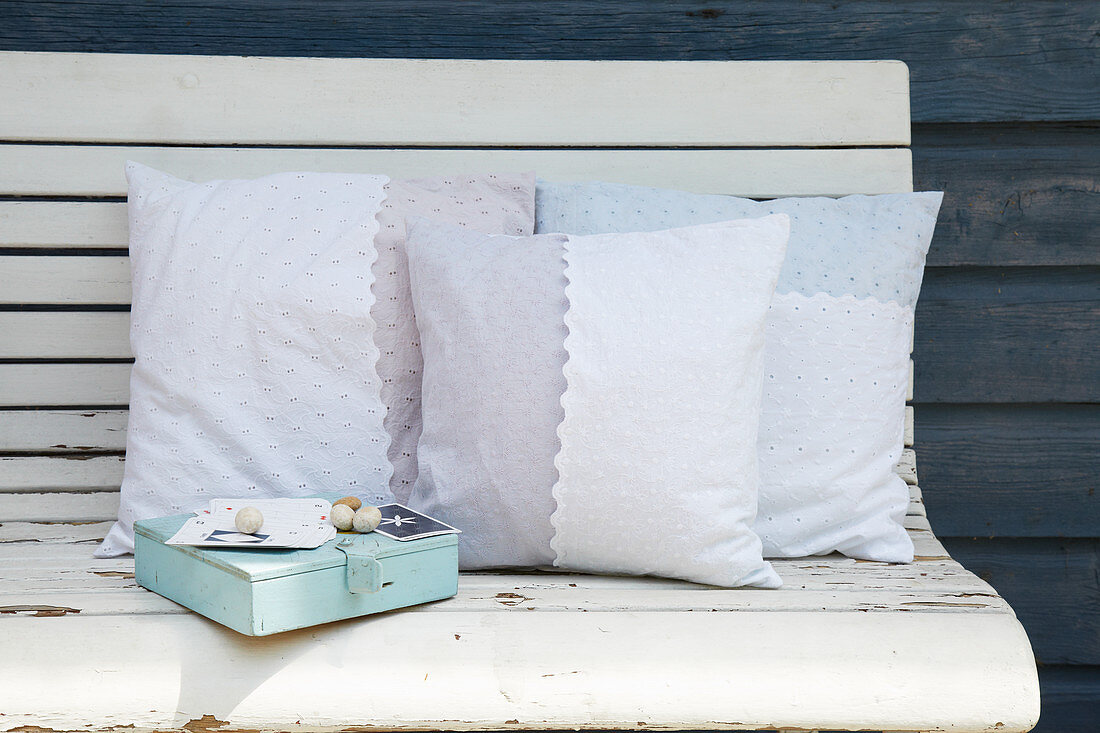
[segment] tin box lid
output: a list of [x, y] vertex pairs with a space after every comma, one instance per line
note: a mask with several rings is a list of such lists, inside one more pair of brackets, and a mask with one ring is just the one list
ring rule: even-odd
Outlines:
[[[250, 582], [265, 580], [346, 565], [347, 557], [335, 544], [350, 537], [361, 549], [372, 553], [376, 559], [432, 550], [455, 545], [458, 538], [453, 534], [435, 536], [402, 542], [377, 533], [359, 534], [342, 532], [334, 539], [314, 549], [274, 549], [256, 550], [240, 548], [217, 549], [173, 544], [173, 549]], [[134, 522], [136, 534], [156, 542], [163, 543], [174, 535], [193, 514], [182, 514]]]

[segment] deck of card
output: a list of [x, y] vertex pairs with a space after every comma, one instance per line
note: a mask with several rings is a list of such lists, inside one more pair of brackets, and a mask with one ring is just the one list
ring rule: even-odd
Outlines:
[[[186, 545], [216, 548], [289, 548], [310, 549], [318, 547], [336, 536], [336, 529], [330, 519], [332, 504], [325, 499], [309, 498], [282, 498], [259, 500], [229, 499], [212, 499], [207, 508], [188, 521], [165, 544]], [[237, 512], [246, 506], [255, 507], [263, 514], [263, 523], [259, 530], [251, 535], [238, 532], [234, 522]]]

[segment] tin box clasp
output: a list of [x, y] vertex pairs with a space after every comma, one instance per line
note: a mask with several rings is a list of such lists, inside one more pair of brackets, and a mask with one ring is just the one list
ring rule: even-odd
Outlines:
[[336, 544], [336, 548], [343, 552], [347, 556], [346, 575], [348, 590], [354, 594], [366, 594], [379, 592], [383, 585], [383, 569], [381, 564], [375, 557], [376, 547], [364, 546], [350, 538], [345, 538]]

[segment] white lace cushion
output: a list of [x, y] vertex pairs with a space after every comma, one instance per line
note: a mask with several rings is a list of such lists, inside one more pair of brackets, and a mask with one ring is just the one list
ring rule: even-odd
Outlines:
[[760, 410], [765, 318], [786, 247], [789, 219], [782, 215], [660, 232], [572, 237], [566, 242], [567, 312], [564, 418], [558, 430], [562, 447], [555, 461], [560, 477], [552, 492], [558, 506], [552, 517], [556, 566], [592, 572], [658, 575], [723, 586], [779, 587], [779, 578], [761, 556], [761, 542], [751, 529], [756, 512], [758, 482], [756, 446]]
[[375, 278], [372, 291], [376, 299], [370, 314], [378, 325], [374, 340], [380, 351], [376, 369], [382, 381], [381, 398], [387, 410], [384, 423], [391, 440], [388, 455], [394, 471], [390, 486], [397, 502], [407, 502], [417, 475], [416, 449], [421, 429], [421, 375], [422, 363], [419, 334], [413, 314], [404, 244], [406, 216], [422, 216], [491, 234], [531, 235], [534, 223], [534, 173], [502, 173], [391, 181], [385, 187], [386, 197], [377, 215], [379, 230], [375, 238], [378, 257], [373, 266]]
[[388, 437], [384, 430], [370, 308], [376, 214], [383, 199], [384, 176], [301, 173], [278, 174], [254, 180], [189, 183], [132, 162], [128, 166], [132, 284], [131, 341], [135, 358], [131, 381], [127, 454], [118, 520], [96, 553], [103, 558], [133, 550], [133, 522], [138, 519], [195, 510], [214, 497], [266, 498], [311, 495], [321, 491], [351, 493], [374, 502], [389, 500]]
[[833, 297], [822, 293], [811, 297], [791, 293], [775, 295], [767, 322], [763, 412], [760, 425], [759, 458], [762, 485], [755, 528], [763, 541], [765, 557], [807, 556], [837, 550], [851, 557], [893, 562], [912, 562], [914, 547], [902, 524], [909, 502], [908, 487], [894, 471], [902, 452], [905, 397], [908, 378], [908, 345], [913, 319], [911, 309], [869, 298]]
[[555, 559], [549, 543], [553, 530], [548, 519], [554, 508], [551, 489], [558, 475], [552, 461], [558, 449], [556, 430], [562, 418], [560, 398], [564, 390], [565, 287], [562, 236], [493, 237], [420, 219], [408, 223], [408, 264], [424, 362], [422, 402], [423, 430], [418, 449], [419, 474], [408, 505], [460, 528], [459, 561], [461, 569], [549, 565]]

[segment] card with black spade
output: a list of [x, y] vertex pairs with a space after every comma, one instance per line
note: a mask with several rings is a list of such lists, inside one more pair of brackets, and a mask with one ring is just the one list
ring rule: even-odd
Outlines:
[[396, 503], [379, 506], [382, 517], [380, 525], [373, 531], [399, 541], [405, 541], [447, 534], [457, 534], [461, 531], [438, 520]]

